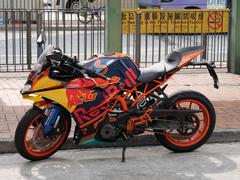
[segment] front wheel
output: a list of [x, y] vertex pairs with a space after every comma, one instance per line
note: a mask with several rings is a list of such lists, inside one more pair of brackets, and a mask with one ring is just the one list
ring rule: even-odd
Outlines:
[[59, 133], [54, 134], [50, 136], [46, 136], [43, 131], [42, 119], [42, 115], [43, 111], [35, 107], [31, 108], [33, 109], [28, 110], [19, 123], [16, 130], [15, 137], [15, 144], [18, 152], [25, 158], [29, 160], [33, 160], [33, 161], [46, 159], [53, 155], [63, 144], [66, 140], [70, 131], [71, 127], [71, 120], [69, 114], [66, 118], [61, 124], [61, 127], [59, 127]]
[[190, 117], [186, 118], [186, 123], [181, 128], [177, 129], [169, 129], [159, 132], [155, 132], [155, 135], [162, 145], [168, 149], [175, 152], [187, 152], [192, 151], [198, 148], [204, 144], [209, 139], [213, 132], [215, 125], [215, 111], [210, 101], [203, 95], [197, 92], [193, 91], [181, 91], [170, 97], [170, 102], [174, 103], [169, 109], [177, 108], [178, 109], [200, 110], [203, 112], [194, 114]]

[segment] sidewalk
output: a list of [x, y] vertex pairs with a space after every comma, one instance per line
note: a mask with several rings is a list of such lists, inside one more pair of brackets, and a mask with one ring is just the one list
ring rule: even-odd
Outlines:
[[[169, 86], [166, 91], [167, 93], [171, 93], [175, 92], [179, 90], [196, 90], [204, 94], [212, 101], [216, 111], [217, 117], [216, 132], [222, 131], [227, 132], [234, 132], [236, 135], [239, 129], [239, 133], [240, 131], [240, 76], [228, 73], [220, 72], [218, 74], [220, 82], [220, 87], [218, 90], [213, 87], [213, 81], [209, 74], [204, 71], [184, 70], [183, 72], [176, 75], [169, 82]], [[27, 77], [28, 73], [0, 73], [0, 138], [0, 142], [9, 142], [13, 144], [13, 140], [15, 132], [16, 127], [19, 121], [23, 115], [31, 106], [32, 102], [27, 100], [23, 100], [19, 92], [21, 87], [23, 87]], [[0, 150], [3, 145], [0, 145]], [[239, 134], [239, 141], [240, 139], [240, 133]]]

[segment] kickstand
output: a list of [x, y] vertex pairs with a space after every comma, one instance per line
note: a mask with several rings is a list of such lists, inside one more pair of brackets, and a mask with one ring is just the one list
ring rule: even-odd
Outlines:
[[122, 152], [122, 162], [125, 162], [125, 154], [128, 143], [128, 138], [125, 133], [123, 133], [123, 137], [125, 141], [124, 142]]

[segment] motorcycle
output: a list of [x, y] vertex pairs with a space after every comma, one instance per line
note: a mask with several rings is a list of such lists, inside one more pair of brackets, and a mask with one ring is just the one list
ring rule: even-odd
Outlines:
[[[192, 62], [192, 60], [200, 55], [204, 52], [204, 47], [199, 46], [193, 47], [187, 47], [174, 50], [162, 61], [149, 67], [140, 70], [127, 55], [120, 53], [109, 53], [97, 55], [86, 61], [81, 63], [76, 59], [64, 55], [60, 49], [49, 45], [41, 54], [29, 75], [25, 86], [21, 89], [21, 93], [24, 99], [28, 99], [33, 101], [33, 107], [27, 111], [18, 124], [15, 135], [15, 144], [18, 151], [24, 158], [34, 161], [46, 159], [53, 155], [64, 143], [68, 137], [71, 127], [72, 118], [76, 123], [73, 140], [74, 144], [98, 143], [123, 141], [122, 161], [125, 162], [125, 153], [129, 139], [146, 132], [150, 132], [154, 134], [159, 142], [168, 149], [175, 152], [189, 152], [194, 150], [205, 144], [213, 132], [215, 125], [215, 113], [214, 108], [210, 101], [201, 93], [194, 91], [181, 91], [169, 96], [164, 92], [167, 87], [166, 83], [175, 73], [188, 65], [205, 65], [214, 81], [214, 87], [218, 89], [218, 78], [215, 72], [213, 63], [203, 62]], [[40, 41], [45, 38], [40, 38]]]

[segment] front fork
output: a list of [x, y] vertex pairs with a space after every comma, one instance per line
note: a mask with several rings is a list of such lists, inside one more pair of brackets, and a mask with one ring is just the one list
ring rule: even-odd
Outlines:
[[49, 135], [53, 133], [55, 129], [57, 129], [59, 123], [61, 119], [61, 111], [62, 113], [61, 107], [53, 105], [54, 106], [50, 106], [44, 109], [44, 112], [42, 117], [43, 119], [42, 123], [43, 127], [43, 131], [45, 135]]
[[62, 133], [60, 132], [56, 132], [60, 122], [65, 115], [64, 113], [66, 113], [66, 110], [60, 106], [47, 101], [39, 96], [22, 95], [24, 99], [28, 99], [34, 101], [34, 106], [42, 110], [43, 110], [42, 119], [43, 119], [42, 123], [44, 135], [50, 135], [56, 133]]

